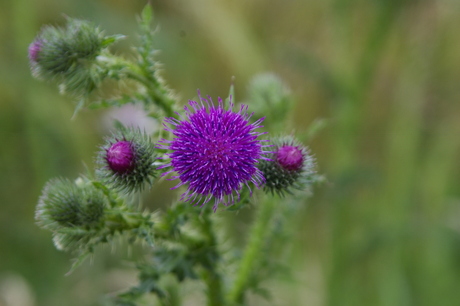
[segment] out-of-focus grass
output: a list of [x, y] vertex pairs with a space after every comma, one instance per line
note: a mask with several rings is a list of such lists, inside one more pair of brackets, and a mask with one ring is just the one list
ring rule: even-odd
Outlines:
[[[328, 183], [320, 187], [297, 220], [301, 225], [292, 241], [296, 245], [288, 262], [292, 262], [294, 279], [266, 282], [273, 292], [275, 305], [457, 305], [460, 298], [460, 93], [460, 39], [460, 3], [446, 0], [430, 1], [362, 0], [290, 1], [193, 1], [152, 1], [160, 31], [157, 37], [166, 78], [185, 100], [194, 96], [197, 88], [213, 96], [227, 94], [231, 76], [236, 76], [237, 98], [244, 99], [245, 85], [254, 73], [275, 71], [290, 84], [298, 102], [291, 115], [293, 123], [285, 132], [294, 128], [301, 132], [317, 117], [327, 118], [330, 125], [309, 144], [317, 157], [319, 170], [328, 177]], [[71, 257], [54, 249], [49, 234], [35, 227], [33, 216], [36, 202], [44, 183], [53, 176], [76, 177], [84, 168], [82, 161], [91, 166], [94, 151], [101, 138], [97, 114], [84, 112], [71, 122], [73, 106], [70, 99], [58, 95], [54, 87], [32, 79], [28, 73], [27, 46], [43, 23], [63, 23], [62, 14], [93, 20], [111, 33], [128, 34], [128, 40], [120, 46], [120, 52], [129, 52], [127, 45], [136, 41], [134, 17], [144, 5], [144, 1], [88, 1], [16, 0], [0, 2], [0, 140], [1, 144], [0, 204], [0, 295], [13, 274], [22, 277], [34, 296], [35, 305], [95, 305], [99, 294], [114, 289], [107, 282], [119, 262], [108, 255], [98, 254], [93, 265], [86, 264], [73, 275], [64, 278]], [[252, 304], [264, 303], [255, 297]]]

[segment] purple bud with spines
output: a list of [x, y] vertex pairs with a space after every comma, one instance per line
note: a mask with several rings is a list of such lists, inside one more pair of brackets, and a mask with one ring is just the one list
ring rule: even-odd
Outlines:
[[156, 168], [157, 156], [155, 152], [155, 145], [147, 134], [137, 129], [130, 128], [117, 131], [108, 138], [100, 150], [97, 157], [97, 162], [99, 166], [96, 172], [97, 177], [106, 185], [119, 191], [129, 193], [142, 190], [146, 184], [151, 185], [156, 175]]
[[165, 130], [173, 134], [173, 140], [161, 139], [157, 148], [171, 150], [166, 156], [170, 158], [170, 162], [159, 168], [171, 168], [164, 175], [174, 172], [178, 174], [170, 178], [181, 180], [172, 190], [183, 185], [187, 186], [187, 191], [181, 195], [181, 200], [202, 206], [214, 199], [213, 209], [216, 210], [219, 204], [231, 205], [239, 200], [242, 188], [246, 186], [250, 189], [249, 182], [259, 188], [265, 181], [263, 175], [256, 165], [260, 160], [267, 159], [262, 155], [271, 153], [263, 150], [264, 142], [269, 141], [257, 139], [265, 132], [256, 132], [264, 118], [262, 118], [251, 124], [249, 121], [252, 114], [247, 114], [247, 105], [242, 105], [238, 111], [233, 111], [234, 105], [230, 99], [228, 109], [224, 108], [224, 101], [220, 97], [216, 107], [210, 97], [204, 100], [199, 93], [199, 102], [189, 100], [189, 105], [184, 107], [185, 115], [179, 115], [179, 119], [173, 118], [166, 118]]
[[274, 146], [270, 155], [271, 161], [262, 160], [258, 166], [263, 173], [266, 179], [264, 187], [264, 191], [282, 196], [286, 193], [292, 193], [292, 189], [305, 189], [312, 183], [315, 172], [315, 163], [314, 158], [310, 155], [309, 150], [292, 136], [283, 136], [272, 140]]
[[120, 141], [113, 143], [107, 151], [106, 158], [107, 163], [110, 169], [116, 173], [121, 174], [126, 173], [133, 170], [135, 166], [135, 157], [132, 143], [128, 141]]

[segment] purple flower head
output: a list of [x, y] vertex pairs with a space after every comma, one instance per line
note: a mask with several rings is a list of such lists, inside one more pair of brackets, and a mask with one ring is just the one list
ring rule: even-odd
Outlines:
[[257, 138], [266, 133], [256, 132], [264, 118], [262, 118], [251, 124], [249, 120], [252, 114], [247, 114], [247, 105], [242, 105], [237, 113], [233, 111], [234, 104], [230, 101], [229, 108], [225, 110], [223, 100], [218, 97], [218, 107], [214, 106], [211, 98], [205, 99], [199, 95], [200, 102], [189, 100], [189, 106], [184, 106], [185, 116], [179, 115], [179, 119], [168, 118], [164, 121], [172, 127], [164, 125], [166, 131], [171, 132], [175, 137], [171, 140], [162, 139], [159, 143], [158, 148], [172, 150], [166, 155], [172, 160], [161, 168], [171, 167], [171, 170], [163, 174], [163, 176], [173, 172], [178, 174], [170, 179], [179, 179], [180, 183], [171, 189], [174, 189], [187, 184], [188, 190], [182, 195], [181, 200], [203, 206], [214, 197], [214, 212], [220, 203], [227, 206], [235, 203], [239, 198], [240, 191], [245, 184], [251, 190], [248, 183], [252, 183], [258, 188], [264, 183], [265, 179], [262, 173], [256, 166], [260, 159], [268, 159], [261, 155], [272, 153], [262, 150], [266, 141]]
[[39, 39], [37, 39], [31, 43], [29, 47], [28, 52], [29, 59], [31, 63], [36, 63], [38, 60], [40, 50], [41, 51], [43, 44], [41, 40]]
[[135, 158], [132, 145], [129, 141], [120, 141], [113, 143], [107, 151], [106, 158], [108, 166], [115, 172], [120, 174], [125, 173], [130, 171], [134, 168], [135, 164]]
[[297, 171], [301, 169], [303, 165], [304, 155], [303, 151], [298, 146], [284, 145], [278, 148], [278, 150], [276, 155], [277, 161], [280, 165], [282, 167], [287, 170], [293, 171]]

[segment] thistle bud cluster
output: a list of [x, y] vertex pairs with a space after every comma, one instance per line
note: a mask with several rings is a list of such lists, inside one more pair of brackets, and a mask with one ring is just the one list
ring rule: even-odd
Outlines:
[[315, 164], [314, 159], [310, 154], [308, 149], [292, 136], [282, 136], [272, 140], [273, 147], [271, 149], [270, 160], [264, 160], [260, 162], [258, 166], [264, 174], [265, 180], [264, 190], [273, 194], [275, 193], [283, 197], [287, 193], [292, 193], [292, 189], [301, 189], [306, 187], [310, 183], [315, 172], [314, 168]]
[[102, 53], [106, 52], [107, 47], [122, 36], [105, 36], [102, 31], [91, 23], [87, 21], [76, 19], [69, 19], [65, 27], [45, 26], [29, 47], [29, 58], [33, 75], [38, 78], [51, 81], [56, 82], [60, 85], [61, 92], [67, 92], [79, 96], [90, 93], [106, 76], [104, 68], [97, 59]]

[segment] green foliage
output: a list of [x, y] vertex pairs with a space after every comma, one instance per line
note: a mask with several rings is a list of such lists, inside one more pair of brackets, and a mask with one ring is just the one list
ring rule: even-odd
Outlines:
[[144, 97], [145, 105], [154, 104], [158, 105], [160, 110], [162, 110], [167, 117], [175, 117], [173, 110], [175, 102], [175, 98], [171, 90], [165, 83], [160, 74], [160, 65], [155, 59], [158, 52], [154, 46], [154, 35], [155, 33], [151, 28], [153, 20], [153, 11], [151, 6], [147, 5], [143, 10], [139, 21], [140, 35], [140, 46], [136, 49], [139, 56], [137, 64], [142, 72], [142, 75], [145, 79], [144, 83], [149, 93]]

